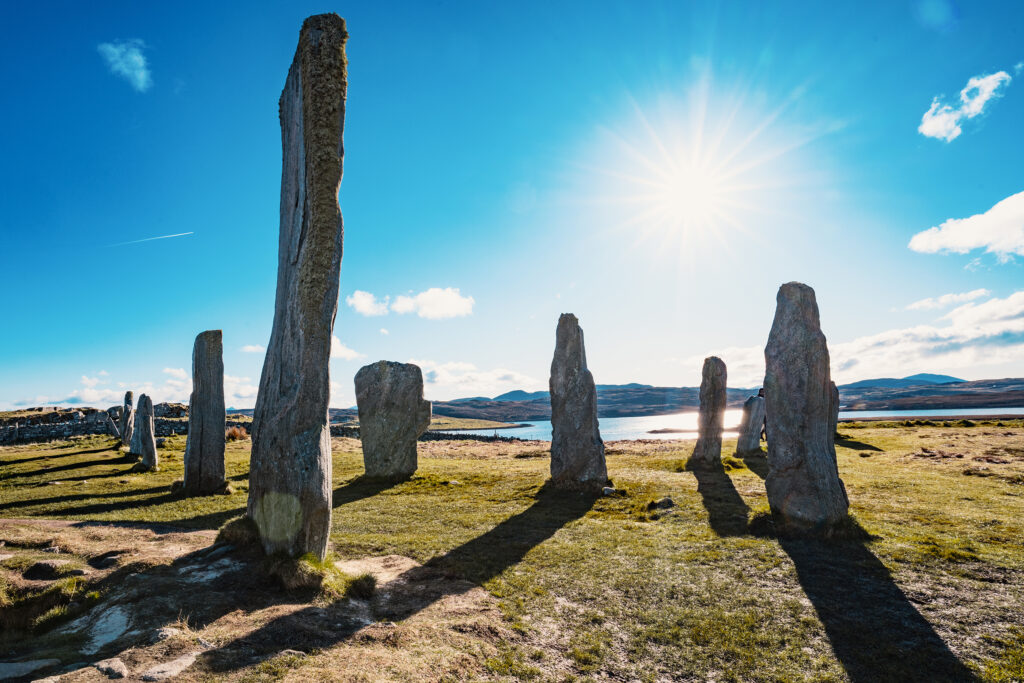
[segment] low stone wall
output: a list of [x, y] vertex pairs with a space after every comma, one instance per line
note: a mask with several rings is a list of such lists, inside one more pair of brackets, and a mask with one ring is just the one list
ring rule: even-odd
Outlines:
[[[117, 436], [115, 428], [110, 418], [110, 412], [91, 408], [76, 410], [43, 413], [23, 418], [3, 420], [0, 424], [0, 445], [63, 440], [78, 436], [101, 435]], [[154, 420], [155, 435], [159, 437], [188, 434], [188, 419], [161, 418], [157, 416]], [[249, 431], [251, 427], [251, 422], [234, 420], [227, 420], [226, 427], [241, 427]]]

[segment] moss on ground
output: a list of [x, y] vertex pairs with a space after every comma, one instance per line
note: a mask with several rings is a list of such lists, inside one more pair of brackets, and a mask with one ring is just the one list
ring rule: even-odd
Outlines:
[[[992, 681], [1021, 680], [1024, 637], [1014, 626], [1024, 622], [1024, 490], [1024, 429], [1019, 420], [971, 424], [842, 423], [836, 451], [859, 533], [826, 541], [776, 538], [765, 531], [764, 456], [734, 457], [734, 442], [725, 442], [723, 468], [703, 473], [684, 470], [693, 442], [609, 443], [609, 473], [625, 496], [589, 498], [544, 490], [548, 464], [544, 444], [498, 445], [446, 442], [421, 443], [420, 471], [409, 481], [394, 483], [365, 480], [358, 440], [335, 439], [333, 548], [343, 558], [395, 554], [482, 586], [495, 597], [514, 636], [494, 653], [465, 652], [480, 677], [531, 680], [580, 678], [762, 680], [963, 680], [973, 675]], [[181, 477], [184, 437], [169, 438], [158, 474], [130, 474], [113, 441], [98, 437], [73, 442], [0, 448], [0, 516], [159, 522], [187, 528], [216, 529], [245, 511], [249, 441], [228, 444], [227, 473], [235, 494], [186, 499], [170, 493], [171, 482]], [[287, 660], [245, 669], [258, 680], [301, 673], [302, 661]], [[651, 510], [651, 503], [670, 496], [673, 507]]]

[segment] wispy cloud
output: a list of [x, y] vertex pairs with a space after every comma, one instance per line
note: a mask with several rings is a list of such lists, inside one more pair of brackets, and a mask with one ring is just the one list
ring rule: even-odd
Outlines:
[[337, 336], [332, 336], [332, 343], [330, 357], [350, 361], [365, 357], [365, 354], [360, 353], [343, 344]]
[[1006, 262], [1014, 255], [1024, 255], [1024, 191], [1001, 200], [985, 213], [958, 219], [948, 219], [940, 225], [915, 234], [909, 242], [909, 248], [920, 253], [954, 253], [965, 254], [975, 249], [984, 248], [986, 252], [995, 254], [1001, 262]]
[[443, 319], [471, 315], [475, 301], [473, 297], [461, 295], [459, 288], [439, 288], [435, 287], [411, 296], [403, 295], [397, 296], [391, 308], [395, 313], [403, 314], [415, 312], [419, 317], [431, 319]]
[[262, 353], [266, 351], [265, 347], [260, 345], [248, 344], [250, 345], [245, 345], [240, 348], [240, 351], [244, 353]]
[[982, 113], [987, 103], [1001, 94], [1001, 89], [1010, 83], [1011, 77], [1005, 70], [992, 74], [972, 77], [960, 93], [960, 103], [954, 106], [943, 104], [938, 97], [934, 98], [930, 107], [923, 116], [918, 131], [923, 135], [949, 142], [960, 136], [962, 132], [961, 122], [975, 117]]
[[189, 231], [189, 232], [152, 237], [129, 241], [111, 244], [107, 246], [113, 247], [158, 240], [194, 235], [194, 231]]
[[942, 295], [938, 297], [931, 297], [916, 301], [906, 306], [906, 310], [926, 310], [944, 308], [954, 304], [967, 302], [988, 296], [990, 293], [988, 289], [981, 288], [963, 293], [951, 293]]
[[146, 47], [144, 41], [137, 39], [98, 44], [97, 49], [112, 73], [127, 80], [137, 92], [146, 92], [152, 85], [152, 77], [143, 51]]
[[380, 330], [380, 334], [385, 336], [389, 335], [389, 331], [385, 328], [381, 328]]
[[163, 373], [167, 374], [177, 379], [182, 380], [186, 379], [188, 375], [184, 368], [174, 368], [166, 367], [163, 369]]
[[481, 370], [471, 363], [458, 361], [442, 362], [412, 359], [407, 362], [419, 365], [423, 373], [426, 397], [435, 400], [444, 400], [474, 396], [494, 396], [513, 389], [539, 389], [543, 385], [531, 377], [519, 372], [503, 368], [497, 368], [490, 370]]

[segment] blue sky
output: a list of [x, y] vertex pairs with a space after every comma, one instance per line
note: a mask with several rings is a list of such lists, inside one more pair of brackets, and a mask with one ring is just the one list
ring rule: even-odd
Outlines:
[[1, 287], [7, 296], [0, 345], [0, 408], [51, 402], [114, 405], [125, 388], [151, 392], [155, 400], [187, 400], [192, 342], [202, 329], [223, 328], [229, 405], [252, 406], [273, 314], [281, 157], [277, 104], [303, 17], [327, 10], [345, 15], [350, 30], [345, 172], [340, 194], [346, 229], [335, 357], [331, 362], [332, 406], [353, 404], [352, 378], [361, 365], [381, 358], [422, 364], [429, 398], [442, 399], [545, 387], [559, 312], [576, 312], [586, 333], [589, 364], [599, 383], [697, 384], [703, 356], [722, 355], [734, 386], [757, 386], [778, 284], [799, 279], [815, 287], [838, 381], [936, 371], [973, 379], [1024, 374], [1024, 135], [1024, 51], [1019, 40], [1024, 4], [926, 1], [847, 3], [562, 2], [558, 3], [125, 3], [6, 3], [0, 9], [3, 109], [0, 118]]

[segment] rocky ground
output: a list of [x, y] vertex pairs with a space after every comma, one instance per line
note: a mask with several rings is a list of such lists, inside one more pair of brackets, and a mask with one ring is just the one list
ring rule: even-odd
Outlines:
[[612, 442], [607, 447], [609, 472], [620, 492], [597, 498], [554, 495], [542, 487], [548, 462], [547, 443], [421, 442], [419, 474], [392, 487], [362, 480], [359, 441], [335, 438], [333, 549], [342, 571], [374, 574], [378, 588], [369, 596], [340, 598], [284, 590], [266, 572], [266, 560], [251, 550], [215, 543], [216, 529], [245, 509], [248, 441], [228, 444], [227, 469], [234, 493], [186, 500], [169, 492], [181, 472], [182, 437], [168, 438], [159, 473], [134, 474], [113, 441], [102, 437], [0, 448], [0, 676], [67, 681], [104, 680], [123, 674], [129, 680], [757, 680], [1024, 680], [1024, 424], [992, 423], [844, 423], [837, 451], [856, 521], [870, 535], [847, 541], [813, 542], [774, 538], [764, 515], [764, 457], [735, 458], [727, 440], [722, 469], [696, 473], [685, 468], [692, 441]]

